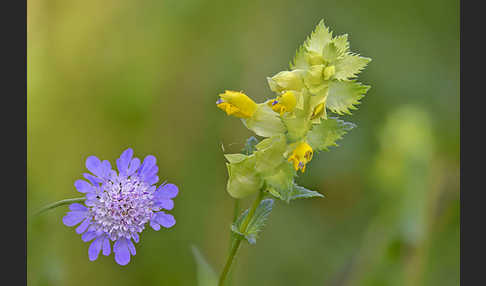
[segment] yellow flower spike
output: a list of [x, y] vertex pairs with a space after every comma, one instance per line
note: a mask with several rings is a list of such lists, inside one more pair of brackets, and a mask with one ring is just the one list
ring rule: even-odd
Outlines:
[[274, 100], [270, 100], [267, 104], [271, 107], [273, 111], [280, 113], [280, 117], [281, 116], [286, 112], [292, 112], [294, 109], [296, 105], [297, 101], [296, 97], [292, 91], [288, 91], [283, 94], [279, 96], [275, 99]]
[[310, 161], [311, 161], [313, 155], [313, 151], [310, 145], [305, 142], [301, 142], [294, 150], [291, 155], [288, 159], [289, 162], [292, 162], [294, 168], [297, 172], [300, 169], [303, 174], [305, 172], [306, 164]]
[[324, 80], [329, 80], [335, 73], [335, 66], [333, 65], [326, 67], [323, 72]]
[[243, 93], [234, 91], [226, 90], [225, 93], [219, 94], [220, 98], [216, 103], [218, 108], [219, 108], [227, 113], [227, 115], [232, 115], [236, 117], [243, 118], [248, 118], [252, 117], [255, 112], [257, 108], [257, 104], [253, 100]]

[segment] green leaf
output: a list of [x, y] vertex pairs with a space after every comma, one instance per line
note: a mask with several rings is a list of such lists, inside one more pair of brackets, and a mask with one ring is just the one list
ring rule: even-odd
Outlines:
[[255, 170], [260, 173], [264, 175], [271, 174], [275, 172], [275, 168], [281, 164], [284, 160], [283, 154], [286, 150], [287, 145], [285, 135], [281, 134], [280, 135], [265, 139], [256, 145], [257, 150], [254, 154], [256, 158]]
[[333, 41], [335, 45], [338, 50], [340, 55], [346, 53], [349, 49], [348, 35], [346, 34], [342, 35], [341, 35], [334, 38]]
[[292, 190], [292, 186], [294, 182], [294, 177], [296, 176], [296, 172], [291, 163], [285, 161], [281, 163], [281, 164], [275, 173], [272, 175], [264, 178], [267, 188], [268, 192], [277, 198], [285, 201], [289, 196]]
[[371, 58], [363, 57], [356, 54], [346, 54], [343, 58], [339, 59], [335, 62], [335, 71], [334, 77], [339, 80], [345, 80], [356, 77], [367, 65], [371, 60]]
[[[238, 162], [226, 164], [227, 166], [229, 176], [227, 184], [227, 190], [230, 195], [235, 198], [239, 199], [255, 193], [260, 190], [263, 184], [263, 180], [260, 175], [260, 174], [256, 172], [255, 167], [256, 159], [254, 155], [251, 155]], [[246, 155], [240, 154], [244, 156]]]
[[307, 132], [311, 127], [311, 123], [309, 119], [308, 112], [307, 110], [302, 110], [296, 109], [294, 112], [296, 116], [290, 117], [286, 117], [282, 118], [282, 122], [283, 121], [287, 129], [287, 135], [290, 141], [294, 142], [304, 137]]
[[288, 199], [288, 201], [297, 199], [306, 198], [319, 197], [323, 197], [325, 196], [320, 193], [315, 191], [309, 190], [301, 186], [294, 184], [292, 190], [292, 191]]
[[245, 126], [256, 134], [263, 137], [270, 137], [274, 135], [283, 134], [285, 131], [285, 127], [280, 119], [277, 113], [272, 110], [267, 104], [263, 103], [258, 105], [258, 107], [255, 113], [251, 118], [243, 119], [242, 120]]
[[195, 245], [192, 245], [191, 248], [196, 262], [197, 268], [197, 280], [198, 286], [216, 286], [218, 281], [218, 278], [215, 272]]
[[251, 244], [255, 244], [258, 237], [258, 234], [262, 231], [266, 221], [273, 207], [274, 199], [265, 199], [260, 202], [257, 208], [246, 229], [243, 233], [241, 230], [241, 226], [243, 222], [246, 218], [248, 214], [249, 210], [247, 209], [244, 211], [231, 227], [231, 230], [238, 235], [242, 236]]
[[225, 158], [227, 159], [229, 163], [238, 163], [246, 159], [248, 156], [244, 154], [238, 153], [234, 153], [236, 154], [224, 154]]
[[304, 45], [301, 45], [297, 50], [295, 57], [294, 55], [293, 64], [291, 61], [290, 65], [290, 69], [293, 70], [300, 69], [304, 70], [308, 69], [310, 65], [309, 64], [306, 59], [306, 49]]
[[313, 51], [317, 53], [322, 54], [323, 49], [326, 44], [332, 40], [332, 32], [330, 32], [328, 27], [326, 27], [323, 20], [321, 20], [314, 30], [305, 42], [305, 47], [306, 47], [308, 51]]
[[344, 113], [351, 114], [350, 110], [356, 110], [355, 105], [360, 104], [359, 100], [364, 97], [365, 93], [369, 90], [370, 86], [362, 85], [361, 83], [354, 81], [331, 81], [329, 85], [328, 98], [327, 97], [326, 107], [333, 112], [341, 115]]
[[297, 91], [301, 91], [304, 86], [302, 79], [303, 70], [294, 70], [292, 71], [282, 71], [278, 73], [272, 77], [267, 77], [267, 79], [270, 89], [275, 92], [279, 93], [290, 90]]
[[242, 152], [247, 155], [251, 155], [256, 149], [256, 147], [255, 147], [258, 143], [259, 141], [254, 136], [250, 136], [247, 140], [243, 149]]
[[321, 120], [321, 123], [313, 126], [313, 128], [307, 135], [307, 141], [310, 146], [315, 150], [322, 150], [329, 151], [328, 147], [333, 146], [337, 146], [336, 141], [341, 139], [345, 134], [356, 126], [355, 124], [338, 119], [330, 116], [327, 120]]
[[334, 42], [330, 42], [324, 46], [322, 54], [323, 58], [326, 62], [331, 63], [335, 61], [339, 56], [340, 55], [339, 50], [335, 44]]

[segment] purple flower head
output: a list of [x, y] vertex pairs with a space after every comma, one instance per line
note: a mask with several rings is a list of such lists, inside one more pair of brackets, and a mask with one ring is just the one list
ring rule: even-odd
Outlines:
[[74, 185], [78, 191], [86, 195], [85, 205], [74, 203], [69, 206], [70, 211], [63, 218], [63, 223], [67, 226], [77, 226], [76, 231], [85, 242], [92, 241], [88, 251], [90, 261], [97, 260], [100, 252], [107, 257], [111, 252], [111, 242], [114, 242], [113, 249], [116, 262], [121, 265], [128, 264], [131, 256], [136, 254], [135, 246], [132, 241], [139, 243], [139, 235], [144, 229], [147, 222], [156, 232], [162, 227], [169, 228], [175, 225], [175, 218], [170, 214], [165, 213], [162, 209], [171, 210], [174, 206], [173, 198], [178, 195], [178, 187], [173, 184], [162, 184], [158, 188], [154, 185], [160, 180], [157, 175], [158, 169], [155, 156], [150, 155], [146, 156], [142, 163], [138, 158], [133, 158], [133, 150], [129, 148], [123, 152], [116, 162], [118, 173], [112, 169], [111, 165], [107, 160], [101, 161], [95, 156], [88, 157], [86, 161], [86, 167], [92, 174], [85, 173], [84, 177], [89, 181], [77, 180]]

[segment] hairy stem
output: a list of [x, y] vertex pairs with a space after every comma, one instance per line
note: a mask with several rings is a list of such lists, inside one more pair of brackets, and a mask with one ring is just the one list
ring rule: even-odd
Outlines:
[[36, 216], [44, 212], [57, 207], [60, 206], [69, 204], [74, 203], [84, 202], [87, 199], [84, 197], [80, 198], [77, 198], [67, 199], [55, 202], [48, 205], [42, 208], [36, 212], [35, 211], [34, 216]]
[[[226, 262], [220, 277], [218, 285], [223, 286], [230, 269], [234, 261], [243, 237], [238, 236], [232, 244], [232, 246]], [[256, 210], [264, 196], [264, 192], [260, 191], [249, 212], [247, 216], [239, 229], [240, 233], [245, 233], [248, 226]]]

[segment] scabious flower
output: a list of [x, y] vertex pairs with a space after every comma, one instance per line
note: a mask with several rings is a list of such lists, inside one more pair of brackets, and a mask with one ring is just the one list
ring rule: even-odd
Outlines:
[[84, 242], [92, 241], [88, 251], [90, 261], [97, 259], [101, 251], [106, 257], [111, 253], [112, 241], [115, 261], [122, 266], [128, 264], [131, 256], [136, 254], [136, 250], [132, 241], [139, 243], [139, 235], [144, 229], [147, 222], [156, 231], [160, 230], [161, 226], [167, 228], [174, 226], [176, 222], [174, 217], [161, 209], [170, 210], [174, 207], [173, 199], [178, 195], [178, 187], [173, 184], [163, 184], [156, 188], [155, 184], [160, 180], [157, 175], [158, 169], [155, 156], [147, 155], [142, 162], [137, 158], [133, 158], [133, 150], [129, 148], [123, 152], [116, 162], [118, 173], [111, 168], [111, 164], [107, 160], [101, 161], [95, 156], [88, 157], [86, 161], [86, 168], [93, 174], [85, 173], [84, 177], [88, 180], [77, 180], [74, 184], [77, 190], [86, 195], [85, 205], [73, 202], [69, 207], [70, 211], [63, 218], [63, 224], [71, 227], [77, 225], [76, 232], [81, 235]]

